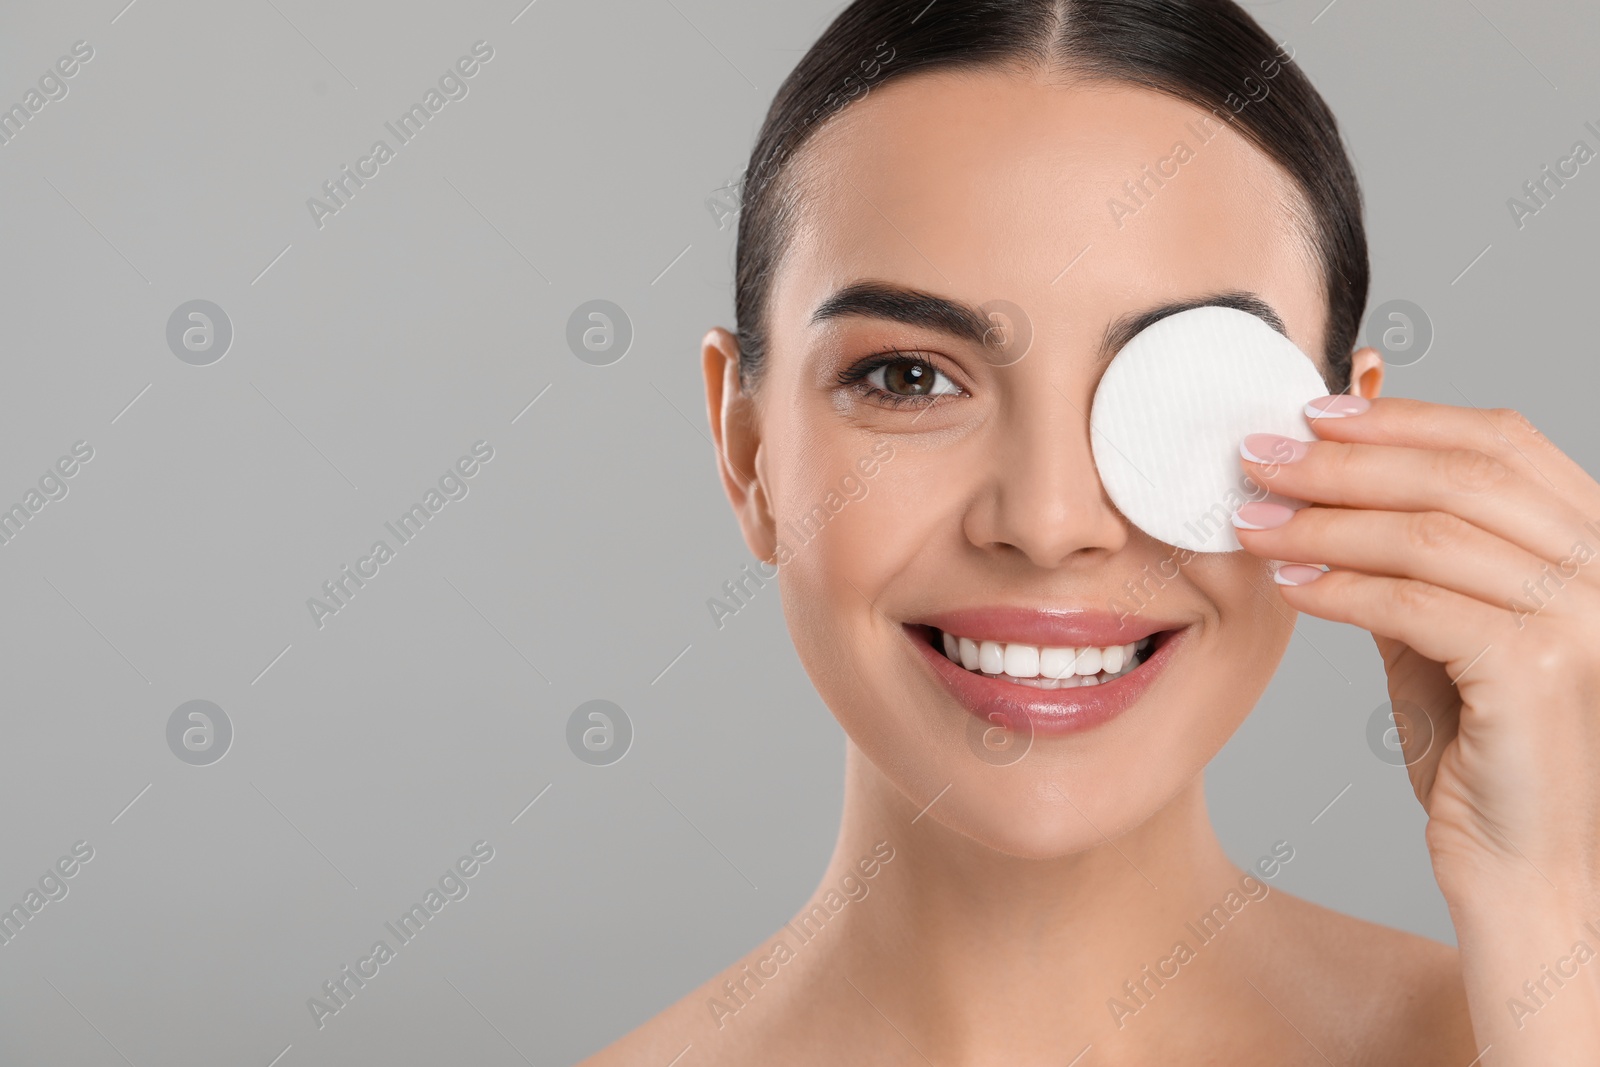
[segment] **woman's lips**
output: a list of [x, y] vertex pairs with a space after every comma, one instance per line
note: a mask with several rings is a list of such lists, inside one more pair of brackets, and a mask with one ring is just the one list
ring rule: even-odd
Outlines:
[[987, 607], [949, 611], [919, 618], [915, 622], [958, 635], [1008, 642], [1021, 642], [1041, 646], [1104, 646], [1134, 642], [1144, 637], [1183, 627], [1185, 623], [1083, 610], [1046, 610], [1012, 607]]
[[[1099, 615], [1052, 615], [1008, 609], [990, 609], [978, 612], [964, 612], [905, 626], [908, 637], [952, 696], [973, 715], [985, 722], [1036, 735], [1061, 735], [1087, 729], [1110, 720], [1134, 704], [1175, 656], [1188, 632], [1187, 625], [1151, 622], [1133, 626]], [[1154, 637], [1145, 659], [1129, 672], [1095, 685], [1042, 689], [972, 671], [951, 660], [936, 647], [938, 632], [977, 633], [994, 639], [1063, 646], [1135, 642], [1146, 636]]]

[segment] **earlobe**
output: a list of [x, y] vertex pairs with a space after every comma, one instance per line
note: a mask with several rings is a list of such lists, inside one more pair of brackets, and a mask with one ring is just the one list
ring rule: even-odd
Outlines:
[[711, 430], [720, 480], [741, 527], [747, 546], [759, 559], [769, 560], [775, 552], [774, 522], [759, 471], [759, 429], [754, 402], [743, 390], [740, 380], [740, 351], [737, 338], [725, 328], [715, 326], [702, 340], [702, 367], [706, 391], [707, 417]]
[[1352, 356], [1349, 393], [1371, 400], [1379, 396], [1383, 385], [1386, 366], [1381, 353], [1374, 347], [1364, 347], [1355, 351]]

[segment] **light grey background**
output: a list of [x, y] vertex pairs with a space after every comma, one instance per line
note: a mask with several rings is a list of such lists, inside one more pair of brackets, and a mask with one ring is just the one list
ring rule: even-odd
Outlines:
[[[0, 6], [0, 104], [10, 106], [79, 39], [96, 54], [0, 153], [4, 389], [0, 394], [0, 505], [10, 507], [80, 438], [95, 456], [0, 554], [4, 722], [0, 751], [0, 904], [9, 907], [80, 838], [96, 855], [0, 954], [0, 1062], [22, 1064], [570, 1063], [631, 1029], [764, 937], [812, 891], [830, 850], [840, 805], [842, 736], [791, 652], [774, 586], [717, 631], [704, 604], [748, 559], [715, 477], [695, 354], [705, 328], [730, 323], [733, 228], [706, 205], [741, 168], [773, 90], [841, 5], [682, 0], [318, 4], [303, 0], [75, 0]], [[1505, 201], [1600, 122], [1595, 8], [1578, 0], [1528, 7], [1509, 0], [1287, 0], [1250, 6], [1308, 70], [1339, 116], [1365, 185], [1375, 269], [1373, 301], [1415, 300], [1438, 330], [1428, 357], [1391, 373], [1391, 392], [1446, 402], [1518, 407], [1589, 469], [1600, 469], [1593, 368], [1599, 164], [1590, 165], [1519, 231]], [[1214, 815], [1233, 858], [1247, 863], [1283, 837], [1297, 849], [1278, 886], [1357, 915], [1450, 940], [1405, 775], [1367, 750], [1366, 718], [1384, 698], [1380, 664], [1366, 633], [1303, 618], [1278, 677], [1209, 774]], [[428, 928], [319, 1031], [305, 1003], [480, 838], [496, 855]], [[481, 38], [495, 50], [468, 88], [319, 230], [305, 204]], [[481, 438], [495, 458], [320, 631], [305, 604]], [[565, 344], [568, 315], [591, 298], [617, 302], [636, 330], [626, 358], [604, 368], [581, 363]], [[624, 707], [637, 733], [625, 760], [586, 765], [566, 745], [568, 714], [596, 697]], [[221, 362], [191, 367], [166, 347], [168, 315], [193, 298], [221, 305], [235, 334]], [[218, 703], [235, 728], [225, 759], [192, 767], [167, 748], [167, 718], [192, 698]]]

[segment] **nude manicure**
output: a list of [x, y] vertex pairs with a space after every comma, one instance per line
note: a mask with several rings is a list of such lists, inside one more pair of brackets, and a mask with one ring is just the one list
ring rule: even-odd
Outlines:
[[1370, 409], [1371, 405], [1367, 399], [1358, 396], [1341, 394], [1317, 398], [1307, 403], [1304, 410], [1308, 419], [1348, 417], [1361, 414]]

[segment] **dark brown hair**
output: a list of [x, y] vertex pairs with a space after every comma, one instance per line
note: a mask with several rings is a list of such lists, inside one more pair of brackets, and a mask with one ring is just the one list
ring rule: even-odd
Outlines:
[[787, 163], [822, 123], [871, 88], [917, 72], [1033, 64], [1163, 92], [1210, 111], [1287, 171], [1304, 195], [1327, 296], [1325, 377], [1332, 393], [1346, 389], [1370, 280], [1360, 189], [1331, 111], [1303, 73], [1247, 12], [1229, 0], [854, 0], [805, 54], [777, 92], [753, 149], [740, 189], [735, 298], [741, 381], [748, 390], [759, 384], [766, 347], [766, 306], [773, 275], [789, 236], [789, 195], [780, 179]]

